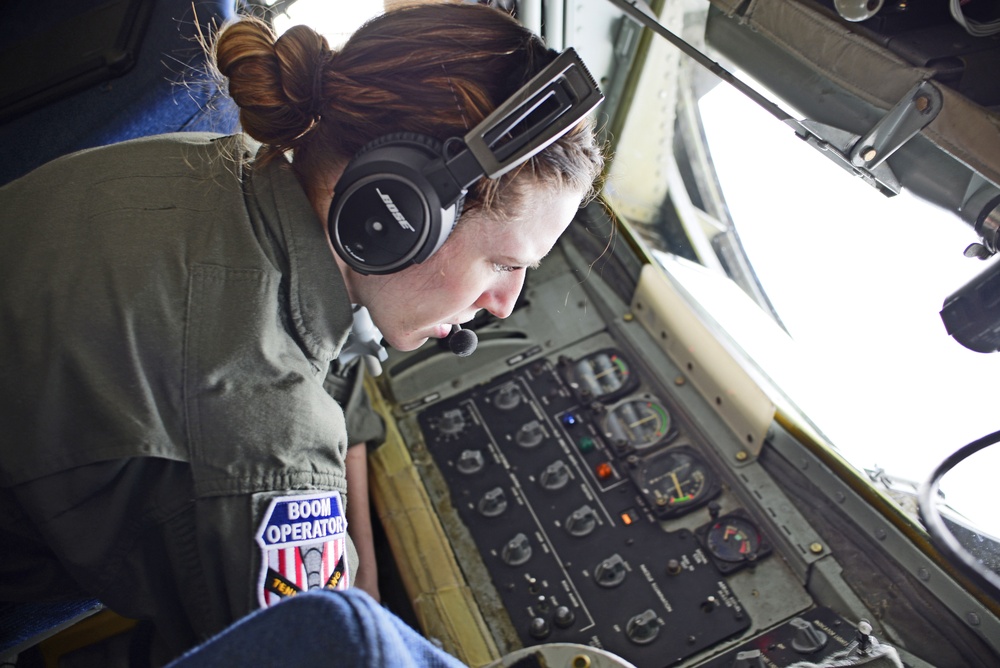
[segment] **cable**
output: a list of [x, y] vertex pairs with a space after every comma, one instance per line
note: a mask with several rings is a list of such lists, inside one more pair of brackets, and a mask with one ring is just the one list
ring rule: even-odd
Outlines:
[[920, 517], [933, 540], [946, 555], [952, 557], [951, 561], [988, 595], [995, 599], [1000, 599], [1000, 576], [990, 570], [968, 552], [947, 528], [935, 502], [938, 496], [938, 487], [943, 476], [958, 464], [977, 452], [1000, 441], [1000, 431], [996, 431], [964, 446], [945, 459], [935, 470], [928, 481], [921, 485], [918, 495], [918, 507]]
[[971, 35], [977, 37], [987, 37], [995, 34], [1000, 33], [1000, 19], [994, 19], [990, 21], [981, 22], [967, 17], [961, 9], [961, 0], [950, 0], [949, 7], [952, 17]]

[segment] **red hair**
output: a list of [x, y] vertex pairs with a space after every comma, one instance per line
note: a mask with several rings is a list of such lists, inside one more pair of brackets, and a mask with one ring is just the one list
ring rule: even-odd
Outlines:
[[[229, 80], [229, 92], [240, 109], [241, 125], [246, 133], [269, 147], [271, 156], [294, 149], [296, 168], [304, 178], [341, 166], [370, 141], [389, 134], [411, 131], [442, 141], [465, 134], [553, 58], [540, 39], [507, 14], [483, 5], [463, 3], [427, 3], [387, 12], [363, 25], [339, 51], [331, 51], [325, 39], [307, 26], [293, 27], [276, 40], [267, 24], [248, 18], [223, 28], [215, 44], [217, 69]], [[481, 180], [466, 197], [466, 208], [517, 205], [517, 188], [508, 193], [504, 186], [518, 174], [528, 172], [536, 183], [588, 192], [603, 168], [603, 157], [589, 122], [584, 122], [499, 183]]]

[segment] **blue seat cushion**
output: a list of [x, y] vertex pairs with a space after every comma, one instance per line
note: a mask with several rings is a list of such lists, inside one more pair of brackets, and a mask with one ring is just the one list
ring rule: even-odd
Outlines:
[[[52, 102], [0, 124], [0, 145], [4, 156], [0, 163], [0, 186], [57, 157], [82, 149], [165, 132], [206, 130], [227, 133], [236, 129], [236, 109], [207, 76], [206, 57], [198, 36], [211, 34], [212, 28], [233, 16], [233, 0], [140, 0], [153, 6], [135, 53], [135, 64], [124, 73]], [[5, 5], [5, 32], [0, 45], [0, 50], [10, 49], [25, 40], [45, 34], [48, 25], [57, 27], [67, 19], [100, 8], [98, 0], [15, 0]], [[58, 45], [53, 44], [53, 58], [58, 58]]]

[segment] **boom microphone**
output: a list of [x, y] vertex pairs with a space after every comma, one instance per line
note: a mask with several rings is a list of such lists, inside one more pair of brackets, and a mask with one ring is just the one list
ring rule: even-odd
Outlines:
[[467, 329], [462, 329], [460, 325], [454, 324], [448, 337], [448, 345], [451, 351], [456, 355], [460, 357], [465, 357], [470, 355], [475, 351], [478, 344], [478, 338], [475, 332]]

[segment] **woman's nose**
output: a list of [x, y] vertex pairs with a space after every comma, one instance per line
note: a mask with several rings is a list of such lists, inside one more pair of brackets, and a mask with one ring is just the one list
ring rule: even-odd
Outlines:
[[496, 317], [503, 319], [508, 317], [512, 312], [523, 285], [525, 271], [523, 269], [505, 274], [501, 280], [482, 293], [475, 306], [486, 310]]

